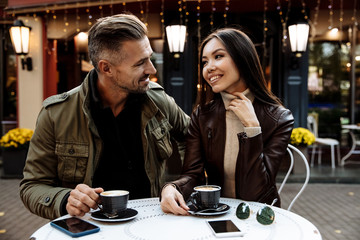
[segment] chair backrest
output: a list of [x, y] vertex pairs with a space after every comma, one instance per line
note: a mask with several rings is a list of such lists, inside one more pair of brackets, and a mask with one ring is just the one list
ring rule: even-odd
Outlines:
[[287, 152], [289, 153], [290, 157], [290, 165], [289, 169], [280, 186], [278, 192], [280, 194], [284, 186], [287, 181], [290, 174], [293, 168], [294, 164], [294, 158], [293, 153], [298, 154], [303, 161], [303, 162], [305, 165], [305, 174], [306, 174], [304, 183], [299, 191], [295, 196], [292, 201], [291, 201], [287, 210], [289, 210], [290, 211], [293, 205], [298, 198], [302, 193], [306, 187], [309, 181], [310, 175], [310, 170], [309, 166], [308, 161], [304, 155], [303, 156], [302, 152], [295, 147], [290, 144], [288, 144]]
[[318, 125], [316, 120], [313, 115], [308, 115], [307, 120], [307, 128], [314, 134], [317, 139], [318, 136]]

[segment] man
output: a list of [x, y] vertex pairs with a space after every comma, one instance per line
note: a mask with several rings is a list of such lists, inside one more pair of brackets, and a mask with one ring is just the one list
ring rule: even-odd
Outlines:
[[94, 67], [81, 85], [65, 93], [51, 97], [45, 100], [37, 121], [37, 126], [31, 141], [24, 173], [24, 178], [20, 184], [20, 195], [25, 205], [31, 212], [46, 218], [53, 219], [68, 213], [74, 216], [82, 216], [92, 208], [96, 210], [99, 199], [98, 194], [105, 190], [122, 189], [130, 191], [130, 198], [140, 198], [158, 196], [160, 188], [164, 183], [164, 175], [166, 163], [173, 151], [172, 139], [176, 141], [181, 152], [184, 147], [184, 139], [187, 129], [189, 118], [164, 91], [162, 87], [149, 81], [149, 74], [155, 74], [156, 70], [151, 62], [152, 50], [148, 39], [146, 26], [133, 15], [120, 14], [99, 19], [89, 31], [89, 55]]

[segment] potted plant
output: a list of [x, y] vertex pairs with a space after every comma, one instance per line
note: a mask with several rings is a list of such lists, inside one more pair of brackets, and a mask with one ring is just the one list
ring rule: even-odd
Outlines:
[[16, 128], [7, 132], [0, 140], [0, 148], [2, 149], [3, 169], [3, 177], [23, 177], [23, 169], [25, 165], [25, 162], [30, 141], [33, 134], [33, 130], [25, 128]]
[[[315, 141], [315, 135], [309, 130], [305, 128], [299, 127], [293, 129], [290, 140], [290, 144], [291, 144], [298, 148], [304, 155], [308, 160], [308, 157], [307, 146], [312, 145]], [[294, 173], [303, 173], [305, 170], [304, 164], [300, 161], [302, 160], [298, 160], [295, 158], [299, 155], [298, 154], [294, 154]]]
[[298, 128], [294, 128], [291, 134], [291, 136], [290, 143], [295, 146], [300, 147], [306, 147], [309, 145], [313, 144], [315, 141], [315, 135], [309, 130], [305, 128], [299, 127]]

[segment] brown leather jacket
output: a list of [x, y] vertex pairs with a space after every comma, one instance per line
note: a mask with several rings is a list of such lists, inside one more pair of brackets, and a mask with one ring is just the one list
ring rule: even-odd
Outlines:
[[[245, 132], [238, 133], [239, 145], [239, 152], [236, 165], [236, 198], [249, 201], [256, 201], [271, 204], [274, 199], [279, 198], [275, 206], [280, 206], [280, 199], [277, 191], [275, 179], [288, 144], [293, 127], [294, 119], [290, 111], [281, 106], [272, 106], [261, 102], [255, 99], [253, 103], [254, 109], [260, 124], [262, 133], [250, 138], [246, 136]], [[223, 162], [224, 158], [226, 132], [225, 109], [222, 99], [218, 98], [203, 107], [199, 107], [193, 112], [188, 132], [185, 157], [182, 173], [179, 179], [173, 182], [187, 200], [196, 185], [203, 184], [205, 180], [204, 173], [204, 167], [208, 175], [208, 183], [223, 186], [224, 170]]]

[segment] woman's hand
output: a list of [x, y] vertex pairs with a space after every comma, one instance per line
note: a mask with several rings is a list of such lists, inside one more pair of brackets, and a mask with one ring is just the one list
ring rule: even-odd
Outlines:
[[170, 185], [165, 186], [162, 191], [161, 194], [161, 209], [162, 209], [164, 213], [172, 213], [176, 215], [188, 215], [190, 214], [188, 212], [189, 208], [186, 204], [182, 195], [173, 185], [169, 184]]
[[232, 100], [229, 105], [228, 109], [234, 112], [236, 115], [240, 120], [245, 127], [259, 127], [260, 125], [255, 113], [251, 100], [248, 99], [244, 94], [239, 92], [236, 92], [232, 94], [238, 97], [238, 98]]

